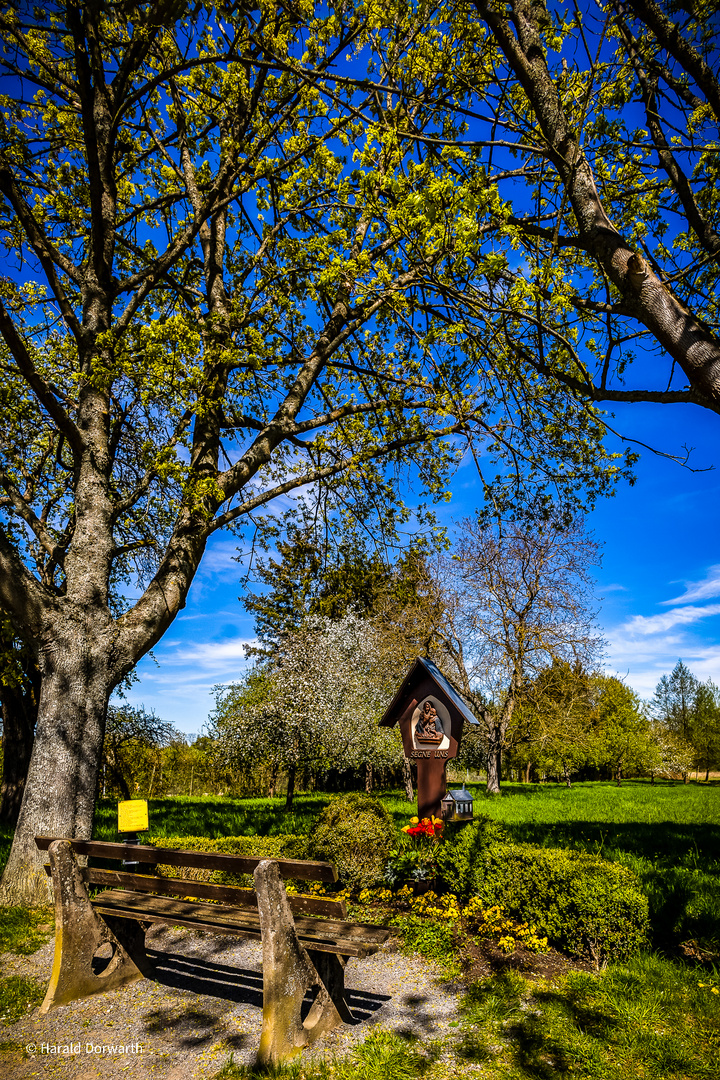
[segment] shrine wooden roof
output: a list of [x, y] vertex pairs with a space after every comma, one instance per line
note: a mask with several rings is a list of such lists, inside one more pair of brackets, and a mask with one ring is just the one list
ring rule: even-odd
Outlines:
[[478, 724], [479, 722], [457, 692], [435, 664], [427, 658], [417, 657], [398, 689], [380, 721], [380, 726], [393, 726], [399, 719], [405, 708], [404, 702], [412, 693], [416, 686], [430, 678], [437, 687], [441, 695], [447, 698], [464, 719], [473, 724]]

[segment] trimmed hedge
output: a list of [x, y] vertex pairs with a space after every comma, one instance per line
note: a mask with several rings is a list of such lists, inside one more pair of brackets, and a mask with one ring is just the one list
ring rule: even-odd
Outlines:
[[348, 794], [334, 799], [321, 813], [309, 840], [310, 857], [331, 862], [336, 866], [341, 884], [353, 893], [381, 884], [389, 855], [397, 839], [395, 827], [392, 817], [380, 801], [370, 796], [359, 794]]
[[[182, 850], [211, 852], [237, 855], [254, 858], [305, 859], [309, 858], [307, 848], [308, 842], [306, 837], [288, 834], [270, 837], [248, 836], [234, 836], [215, 838], [184, 836], [153, 837], [149, 843], [153, 846]], [[163, 876], [220, 884], [229, 884], [252, 888], [253, 880], [250, 874], [234, 874], [223, 871], [211, 871], [206, 869], [177, 867], [158, 865], [157, 872]]]
[[499, 905], [509, 917], [532, 924], [555, 945], [572, 955], [590, 956], [598, 967], [612, 960], [624, 960], [647, 944], [649, 927], [648, 900], [641, 891], [637, 877], [627, 868], [596, 856], [565, 850], [510, 843], [484, 837], [485, 829], [482, 822], [479, 828], [470, 828], [443, 853], [443, 876], [451, 888], [465, 897], [478, 896], [488, 907]]

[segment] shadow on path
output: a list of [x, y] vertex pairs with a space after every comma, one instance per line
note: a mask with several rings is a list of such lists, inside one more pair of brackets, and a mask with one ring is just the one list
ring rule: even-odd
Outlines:
[[[263, 977], [261, 971], [227, 966], [217, 962], [190, 956], [166, 953], [148, 948], [147, 953], [155, 966], [154, 981], [164, 986], [197, 994], [219, 998], [239, 1004], [245, 1004], [261, 1009], [263, 1004]], [[361, 1022], [368, 1019], [389, 1000], [391, 996], [346, 988], [346, 998], [348, 1005], [356, 1019]], [[303, 1005], [303, 1016], [308, 1012], [314, 997], [308, 992]]]

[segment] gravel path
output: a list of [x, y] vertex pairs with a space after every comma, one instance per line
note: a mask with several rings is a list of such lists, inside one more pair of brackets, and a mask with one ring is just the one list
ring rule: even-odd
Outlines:
[[[248, 939], [226, 938], [178, 928], [157, 927], [148, 932], [148, 949], [158, 953], [158, 981], [143, 980], [124, 988], [61, 1007], [40, 1018], [35, 1010], [17, 1023], [0, 1027], [2, 1035], [0, 1069], [3, 1080], [22, 1080], [38, 1076], [50, 1080], [132, 1080], [150, 1077], [159, 1080], [204, 1080], [214, 1075], [232, 1053], [236, 1062], [250, 1063], [256, 1055], [260, 1035], [262, 1000], [261, 943]], [[365, 960], [350, 959], [346, 973], [349, 1004], [360, 1021], [355, 1027], [342, 1026], [319, 1040], [310, 1052], [317, 1054], [343, 1054], [365, 1037], [375, 1024], [400, 1033], [437, 1037], [457, 1016], [457, 996], [432, 966], [418, 957], [404, 957], [389, 945]], [[3, 956], [2, 974], [30, 975], [47, 984], [54, 950], [52, 941], [30, 957]], [[28, 1054], [26, 1045], [33, 1044], [36, 1052]]]

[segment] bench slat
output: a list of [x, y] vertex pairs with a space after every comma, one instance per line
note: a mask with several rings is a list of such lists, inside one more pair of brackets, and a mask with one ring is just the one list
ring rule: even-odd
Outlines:
[[[199, 882], [187, 879], [135, 874], [127, 872], [93, 868], [79, 868], [81, 877], [87, 884], [123, 887], [138, 892], [185, 897], [191, 896], [223, 902], [242, 908], [257, 908], [257, 896], [253, 890], [238, 887]], [[303, 914], [329, 917], [344, 920], [347, 916], [346, 901], [337, 901], [327, 898], [288, 894], [287, 898], [293, 914]], [[51, 867], [46, 863], [45, 871], [50, 877]]]
[[[99, 895], [94, 899], [98, 902], [110, 898], [131, 908], [148, 906], [152, 910], [160, 912], [165, 911], [169, 917], [176, 911], [196, 911], [199, 917], [221, 922], [228, 918], [232, 920], [237, 917], [259, 923], [259, 915], [253, 911], [237, 913], [230, 907], [223, 905], [209, 905], [198, 902], [177, 900], [170, 898], [150, 896], [141, 896], [129, 891], [113, 890]], [[370, 924], [363, 924], [330, 919], [319, 920], [298, 915], [294, 920], [297, 931], [307, 934], [319, 933], [323, 936], [340, 937], [357, 941], [381, 944], [387, 940], [390, 934], [388, 929]]]
[[[240, 912], [217, 905], [210, 905], [151, 896], [140, 896], [126, 891], [113, 891], [100, 894], [91, 902], [94, 909], [101, 913], [140, 920], [168, 922], [201, 930], [257, 937], [261, 937], [259, 916], [251, 911]], [[299, 936], [306, 948], [343, 955], [362, 957], [376, 952], [380, 942], [373, 940], [362, 940], [353, 935], [344, 936], [327, 930], [327, 921], [302, 919], [303, 926], [295, 925]]]
[[[76, 854], [128, 861], [215, 870], [238, 873], [252, 873], [256, 866], [267, 857], [251, 857], [163, 848], [146, 845], [128, 845], [121, 843], [90, 841], [53, 837], [35, 837], [36, 846], [45, 852], [55, 839], [67, 839]], [[337, 881], [337, 871], [331, 863], [303, 860], [292, 860], [268, 857], [278, 864], [280, 874], [287, 879], [333, 882]]]

